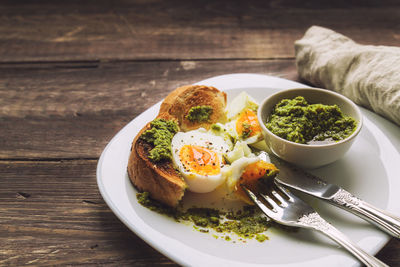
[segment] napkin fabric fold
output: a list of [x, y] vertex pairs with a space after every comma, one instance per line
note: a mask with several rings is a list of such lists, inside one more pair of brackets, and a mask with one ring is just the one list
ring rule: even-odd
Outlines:
[[345, 36], [328, 29], [317, 26], [313, 26], [308, 29], [303, 38], [295, 42], [295, 47], [296, 63], [299, 75], [303, 79], [318, 87], [329, 89], [345, 95], [356, 103], [374, 111], [379, 114], [394, 122], [400, 126], [400, 48], [398, 47], [363, 45], [358, 44]]

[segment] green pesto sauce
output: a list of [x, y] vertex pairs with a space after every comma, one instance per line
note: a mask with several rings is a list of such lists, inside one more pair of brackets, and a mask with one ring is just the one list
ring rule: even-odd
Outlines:
[[213, 112], [213, 110], [211, 106], [204, 105], [202, 106], [196, 106], [191, 108], [186, 116], [187, 119], [191, 122], [206, 122], [210, 120], [210, 117]]
[[143, 133], [140, 138], [153, 145], [154, 147], [150, 150], [149, 159], [154, 162], [158, 162], [164, 160], [170, 160], [172, 156], [171, 147], [171, 141], [175, 133], [179, 132], [179, 128], [176, 122], [172, 120], [158, 119], [154, 119], [150, 124], [151, 128]]
[[[196, 230], [203, 233], [208, 233], [210, 228], [219, 233], [227, 234], [234, 233], [240, 237], [250, 239], [254, 238], [260, 242], [268, 240], [268, 237], [262, 234], [265, 231], [271, 226], [271, 222], [266, 219], [255, 206], [244, 206], [243, 209], [236, 212], [224, 212], [216, 209], [208, 208], [198, 208], [194, 207], [183, 211], [178, 208], [174, 209], [166, 206], [150, 198], [148, 192], [143, 192], [136, 195], [139, 203], [150, 210], [166, 215], [173, 218], [179, 222], [192, 222]], [[225, 240], [231, 240], [230, 236], [225, 236]], [[212, 235], [217, 238], [219, 236]]]
[[217, 124], [212, 124], [211, 127], [212, 130], [218, 132], [219, 132], [223, 129]]
[[310, 104], [301, 95], [293, 99], [283, 99], [275, 106], [271, 115], [266, 124], [267, 128], [276, 135], [287, 140], [303, 144], [313, 144], [335, 142], [344, 139], [353, 133], [357, 125], [356, 121], [352, 118], [343, 114], [339, 107], [336, 105]]
[[240, 136], [244, 139], [247, 139], [251, 134], [252, 132], [251, 125], [248, 123], [245, 122], [242, 124], [243, 128], [242, 136]]
[[265, 241], [270, 239], [265, 235], [263, 234], [257, 234], [256, 236], [256, 240], [260, 242], [264, 242]]

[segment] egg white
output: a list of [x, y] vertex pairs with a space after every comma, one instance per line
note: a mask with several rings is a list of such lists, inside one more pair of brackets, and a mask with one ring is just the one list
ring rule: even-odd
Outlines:
[[226, 178], [226, 189], [228, 194], [230, 194], [235, 190], [235, 186], [238, 182], [243, 173], [247, 166], [260, 160], [259, 158], [254, 156], [249, 156], [251, 157], [242, 157], [233, 162], [232, 164], [228, 166], [223, 169], [223, 174]]
[[228, 104], [227, 109], [227, 114], [228, 122], [224, 126], [227, 132], [236, 140], [240, 140], [245, 142], [248, 144], [252, 144], [257, 142], [261, 140], [262, 136], [261, 132], [248, 138], [243, 139], [236, 131], [236, 125], [240, 115], [245, 109], [257, 110], [258, 104], [254, 98], [253, 98], [245, 92], [243, 92], [238, 95]]
[[235, 118], [244, 110], [248, 108], [253, 110], [258, 108], [258, 104], [254, 98], [253, 98], [245, 92], [243, 91], [232, 100], [227, 106], [227, 117], [229, 121], [233, 120]]
[[187, 132], [178, 132], [173, 138], [171, 144], [173, 164], [179, 171], [188, 185], [188, 190], [197, 193], [206, 193], [214, 190], [225, 181], [225, 177], [221, 173], [221, 172], [215, 175], [202, 175], [186, 170], [180, 159], [179, 154], [183, 146], [188, 145], [194, 145], [204, 147], [214, 151], [217, 155], [222, 168], [224, 167], [223, 160], [223, 155], [232, 149], [230, 145], [220, 136], [218, 136], [207, 133], [205, 129], [199, 129]]

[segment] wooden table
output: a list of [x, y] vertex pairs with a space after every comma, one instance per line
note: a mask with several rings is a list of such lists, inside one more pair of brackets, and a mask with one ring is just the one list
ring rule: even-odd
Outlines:
[[[363, 44], [400, 45], [400, 4], [396, 1], [387, 1], [383, 4], [369, 0], [365, 6], [335, 0], [330, 7], [322, 1], [245, 1], [237, 3], [233, 1], [109, 1], [66, 1], [56, 4], [51, 1], [5, 1], [0, 2], [0, 265], [20, 266], [31, 265], [111, 265], [115, 266], [174, 265], [172, 261], [150, 247], [121, 223], [103, 201], [96, 184], [96, 165], [103, 148], [123, 126], [142, 112], [163, 98], [176, 87], [217, 75], [242, 72], [268, 74], [298, 81], [294, 58], [293, 42], [301, 37], [310, 25], [325, 26], [342, 33]], [[378, 254], [378, 258], [392, 266], [400, 266], [400, 241], [392, 239]]]

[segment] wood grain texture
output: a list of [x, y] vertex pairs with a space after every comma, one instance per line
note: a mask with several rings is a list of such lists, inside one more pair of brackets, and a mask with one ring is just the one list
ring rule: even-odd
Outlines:
[[385, 4], [368, 1], [359, 4], [355, 1], [339, 1], [329, 5], [317, 0], [309, 1], [181, 1], [177, 0], [171, 1], [154, 0], [150, 1], [56, 1], [41, 1], [4, 1], [0, 7], [0, 62], [43, 61], [87, 60], [178, 59], [199, 59], [246, 58], [255, 59], [278, 58], [290, 58], [294, 56], [293, 42], [301, 37], [307, 28], [313, 25], [325, 26], [344, 34], [361, 43], [381, 45], [398, 45], [400, 41], [399, 28], [399, 2], [391, 1]]
[[121, 223], [104, 202], [98, 191], [95, 177], [95, 173], [97, 161], [93, 160], [73, 161], [37, 162], [0, 162], [0, 266], [89, 265], [114, 265], [123, 266], [176, 265], [149, 246]]
[[[137, 266], [174, 265], [174, 263], [153, 249], [123, 225], [113, 214], [104, 202], [97, 188], [95, 173], [97, 160], [65, 160], [49, 162], [15, 161], [0, 161], [0, 266], [13, 266], [32, 265], [36, 266], [53, 265], [113, 265], [123, 266], [130, 265]], [[391, 266], [398, 266], [400, 259], [397, 252], [400, 248], [400, 240], [393, 240], [377, 255]]]
[[168, 61], [101, 63], [91, 66], [76, 64], [44, 64], [34, 65], [14, 64], [0, 66], [0, 137], [0, 158], [28, 159], [39, 158], [97, 158], [110, 139], [127, 123], [145, 110], [164, 98], [171, 91], [179, 86], [196, 82], [212, 76], [235, 72], [257, 72], [296, 80], [297, 75], [294, 60], [232, 60], [230, 61]]

